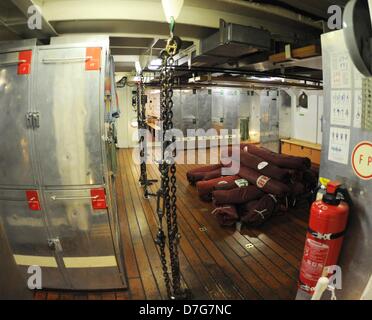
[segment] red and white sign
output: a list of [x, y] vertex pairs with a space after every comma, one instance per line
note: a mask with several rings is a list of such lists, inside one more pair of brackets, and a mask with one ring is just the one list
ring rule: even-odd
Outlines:
[[324, 267], [325, 267], [329, 251], [329, 246], [323, 243], [321, 243], [311, 239], [307, 239], [305, 243], [304, 254], [301, 266], [300, 273], [300, 278], [303, 283], [307, 280], [314, 281], [314, 286], [321, 276], [322, 276]]
[[19, 52], [19, 61], [20, 61], [18, 65], [18, 74], [21, 75], [26, 75], [31, 73], [31, 67], [32, 55], [32, 51], [30, 50], [26, 51], [23, 51]]
[[366, 141], [362, 141], [355, 147], [352, 153], [352, 166], [354, 171], [357, 176], [364, 180], [372, 179], [372, 142]]
[[91, 192], [92, 201], [92, 206], [94, 210], [99, 210], [106, 209], [107, 207], [106, 198], [105, 189], [101, 188], [97, 189], [92, 189]]
[[26, 192], [26, 196], [28, 204], [29, 209], [33, 211], [40, 211], [41, 209], [41, 205], [39, 199], [38, 192], [35, 190], [27, 190]]
[[263, 175], [259, 177], [256, 182], [257, 187], [261, 189], [265, 187], [265, 186], [271, 178], [268, 177]]
[[87, 71], [96, 70], [100, 70], [101, 66], [101, 48], [86, 48], [86, 64], [85, 68]]

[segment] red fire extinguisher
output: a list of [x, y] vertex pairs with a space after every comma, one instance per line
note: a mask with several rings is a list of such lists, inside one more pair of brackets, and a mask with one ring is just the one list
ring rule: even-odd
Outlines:
[[316, 201], [311, 205], [309, 225], [305, 244], [304, 253], [300, 269], [299, 284], [299, 288], [311, 294], [313, 294], [316, 285], [320, 277], [323, 276], [324, 268], [330, 266], [337, 265], [338, 260], [346, 228], [349, 212], [349, 206], [347, 202], [341, 199], [338, 195], [341, 185], [338, 181], [328, 182], [326, 193], [321, 200]]

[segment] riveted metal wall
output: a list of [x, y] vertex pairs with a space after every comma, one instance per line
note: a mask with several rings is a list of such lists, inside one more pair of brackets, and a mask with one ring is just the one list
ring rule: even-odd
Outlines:
[[[343, 30], [322, 35], [324, 86], [324, 104], [323, 137], [320, 176], [330, 179], [337, 179], [343, 182], [349, 189], [354, 205], [350, 213], [349, 223], [339, 263], [342, 268], [342, 290], [337, 292], [339, 298], [346, 299], [359, 299], [372, 273], [372, 210], [372, 184], [371, 180], [361, 180], [354, 172], [351, 162], [352, 151], [357, 144], [362, 141], [372, 141], [372, 132], [355, 127], [353, 118], [350, 125], [337, 126], [331, 124], [331, 117], [332, 103], [331, 99], [332, 93], [335, 89], [333, 84], [337, 75], [334, 68], [335, 57], [343, 55], [346, 65], [346, 71], [350, 67], [344, 77], [350, 77], [350, 84], [342, 86], [341, 90], [350, 90], [352, 105], [351, 115], [356, 108], [355, 100], [358, 84], [362, 79], [361, 75], [356, 70], [349, 56], [344, 40]], [[343, 129], [350, 130], [350, 140], [347, 164], [344, 164], [329, 160], [331, 126]]]

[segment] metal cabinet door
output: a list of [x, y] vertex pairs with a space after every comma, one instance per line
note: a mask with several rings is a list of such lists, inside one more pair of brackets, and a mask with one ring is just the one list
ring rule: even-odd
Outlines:
[[232, 130], [233, 129], [238, 129], [239, 123], [239, 119], [240, 97], [240, 91], [236, 89], [225, 89], [224, 100], [224, 129]]
[[185, 135], [187, 135], [187, 130], [190, 129], [195, 130], [197, 127], [197, 105], [198, 101], [196, 92], [195, 95], [193, 91], [194, 90], [181, 90], [181, 99], [182, 121], [182, 129]]
[[206, 89], [200, 89], [202, 90], [198, 90], [198, 105], [197, 128], [199, 129], [203, 129], [206, 131], [212, 128], [212, 95], [210, 90]]
[[279, 145], [280, 147], [279, 138], [279, 109], [277, 101], [277, 91], [269, 91], [266, 93], [262, 93], [260, 103], [261, 101], [261, 106], [260, 113], [261, 111], [260, 134], [260, 141], [262, 146], [274, 152], [279, 152]]
[[102, 130], [104, 109], [102, 92], [103, 88], [103, 79], [100, 70], [86, 70], [86, 48], [54, 48], [50, 49], [39, 49], [38, 60], [38, 71], [35, 100], [40, 116], [40, 122], [39, 127], [36, 131], [36, 142], [42, 175], [42, 184], [47, 186], [76, 185], [87, 185], [102, 184], [103, 178]]
[[220, 130], [223, 128], [224, 124], [224, 89], [212, 89], [212, 108], [211, 112], [212, 122], [212, 128], [214, 128], [215, 129], [217, 134], [220, 134]]
[[183, 130], [182, 125], [182, 115], [181, 96], [181, 90], [177, 89], [174, 89], [173, 94], [173, 127], [178, 130]]
[[27, 279], [31, 276], [26, 272], [31, 265], [37, 265], [41, 267], [42, 273], [42, 287], [52, 289], [57, 288], [71, 288], [65, 280], [60, 270], [58, 260], [48, 243], [49, 235], [45, 218], [43, 205], [41, 203], [41, 210], [30, 210], [26, 194], [26, 190], [0, 190], [0, 222], [3, 226], [7, 238], [16, 263], [19, 267], [25, 282], [25, 287]]
[[32, 165], [30, 129], [27, 125], [26, 116], [30, 109], [30, 93], [31, 73], [25, 74], [19, 74], [20, 52], [12, 52], [10, 53], [0, 53], [0, 153], [0, 186], [7, 186], [11, 187], [24, 186], [32, 186], [36, 185], [34, 169]]
[[55, 238], [59, 240], [61, 246], [58, 253], [61, 257], [65, 266], [65, 272], [74, 289], [85, 290], [125, 288], [124, 281], [119, 271], [118, 265], [113, 243], [113, 238], [107, 209], [103, 209], [97, 210], [93, 209], [91, 190], [87, 189], [85, 190], [49, 190], [44, 192], [44, 196], [46, 200], [48, 209], [48, 216], [51, 226], [51, 230]]

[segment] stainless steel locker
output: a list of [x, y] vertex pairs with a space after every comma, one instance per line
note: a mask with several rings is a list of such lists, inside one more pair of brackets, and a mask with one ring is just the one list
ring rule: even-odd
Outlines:
[[[6, 233], [1, 222], [0, 223], [0, 287], [0, 300], [19, 300], [23, 299], [26, 300], [33, 298], [33, 294], [24, 284], [24, 277], [22, 277], [21, 273], [16, 264], [8, 241], [6, 235]], [[1, 221], [1, 215], [0, 218]]]
[[175, 89], [173, 95], [173, 122], [174, 128], [182, 131], [183, 130], [182, 121], [182, 115], [181, 96], [181, 90], [179, 89]]
[[[34, 70], [33, 58], [34, 60], [36, 41], [24, 41], [2, 45], [0, 49], [0, 134], [0, 187], [7, 187], [16, 188], [22, 186], [35, 186], [37, 182], [35, 168], [33, 163], [31, 130], [32, 126], [31, 99], [31, 84], [33, 80]], [[21, 70], [22, 63], [28, 70]]]
[[279, 152], [280, 143], [279, 142], [279, 108], [277, 100], [278, 100], [278, 91], [268, 91], [266, 92], [262, 92], [260, 98], [260, 112], [261, 116], [260, 125], [260, 142], [262, 146], [270, 150], [275, 152]]
[[218, 129], [223, 127], [224, 117], [224, 89], [212, 89], [212, 126], [218, 130]]
[[3, 226], [15, 261], [19, 268], [24, 279], [24, 286], [26, 287], [27, 280], [30, 275], [27, 272], [29, 266], [36, 265], [42, 267], [42, 286], [46, 288], [71, 288], [69, 283], [63, 274], [63, 266], [58, 258], [55, 251], [49, 246], [48, 241], [51, 237], [45, 215], [45, 207], [40, 198], [40, 210], [31, 209], [27, 196], [28, 190], [0, 190], [0, 222]]
[[189, 129], [193, 129], [193, 130], [197, 129], [197, 108], [198, 100], [196, 92], [193, 92], [193, 90], [185, 89], [181, 91], [181, 98], [182, 120], [182, 129], [185, 135], [187, 134], [187, 130]]
[[[14, 155], [3, 157], [0, 169], [14, 170], [14, 175], [5, 175], [0, 185], [0, 222], [4, 228], [17, 264], [24, 274], [30, 264], [41, 265], [43, 273], [43, 287], [57, 289], [116, 289], [125, 288], [126, 284], [118, 214], [116, 205], [115, 184], [115, 151], [112, 147], [115, 139], [113, 114], [119, 110], [109, 102], [105, 82], [110, 75], [108, 69], [109, 41], [107, 36], [88, 39], [61, 37], [51, 40], [51, 45], [31, 48], [33, 59], [28, 67], [22, 65], [23, 61], [9, 62], [8, 50], [2, 64], [8, 68], [0, 79], [7, 80], [5, 88], [9, 93], [1, 106], [8, 121], [14, 125], [14, 143], [19, 145], [13, 149]], [[14, 74], [21, 67], [28, 72], [19, 82], [26, 98], [14, 88], [18, 85], [19, 77], [9, 77], [8, 72]], [[0, 130], [9, 129], [6, 121], [0, 122]], [[0, 45], [0, 59], [3, 52], [9, 47]], [[10, 107], [19, 112], [18, 117], [10, 111]], [[20, 157], [24, 161], [12, 161], [13, 157]], [[34, 80], [23, 80], [32, 76]], [[25, 174], [17, 176], [17, 171]], [[11, 52], [19, 52], [13, 48]]]
[[239, 119], [240, 97], [240, 91], [237, 89], [225, 89], [224, 92], [224, 129], [228, 129], [231, 134], [231, 129], [238, 129], [239, 123]]
[[[103, 178], [102, 137], [100, 128], [102, 119], [100, 110], [104, 106], [99, 102], [103, 101], [103, 93], [100, 87], [104, 80], [104, 75], [98, 70], [85, 70], [87, 57], [86, 47], [69, 47], [48, 46], [39, 48], [38, 57], [38, 68], [35, 91], [36, 110], [40, 115], [39, 123], [36, 133], [36, 143], [42, 175], [42, 184], [48, 186], [55, 186], [92, 185], [103, 184]], [[104, 61], [105, 50], [101, 50], [100, 57], [103, 69], [105, 68]]]
[[197, 120], [197, 128], [199, 129], [203, 129], [206, 131], [212, 128], [212, 95], [210, 90], [206, 89], [201, 89], [197, 90], [198, 99]]
[[56, 253], [63, 262], [65, 272], [71, 284], [71, 289], [87, 290], [98, 289], [110, 289], [122, 287], [115, 251], [113, 244], [114, 240], [111, 230], [107, 209], [94, 209], [93, 205], [94, 197], [90, 189], [72, 190], [45, 190], [44, 195], [49, 218], [51, 231], [54, 239], [58, 241], [58, 247], [55, 249]]

